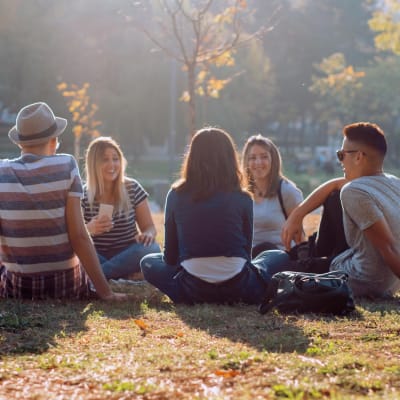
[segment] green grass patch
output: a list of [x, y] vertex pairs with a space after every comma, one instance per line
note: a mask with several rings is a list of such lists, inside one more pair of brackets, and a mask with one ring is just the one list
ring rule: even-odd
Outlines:
[[143, 296], [125, 304], [110, 304], [99, 301], [87, 302], [67, 302], [53, 301], [34, 302], [0, 301], [0, 398], [31, 399], [73, 398], [86, 399], [104, 398], [111, 399], [263, 399], [267, 398], [288, 399], [400, 399], [400, 371], [399, 364], [400, 336], [399, 299], [375, 302], [359, 301], [356, 311], [346, 318], [322, 317], [313, 314], [299, 315], [282, 315], [276, 312], [261, 316], [253, 306], [238, 305], [233, 307], [208, 305], [186, 306], [175, 306], [164, 296], [155, 297], [151, 292], [138, 287]]

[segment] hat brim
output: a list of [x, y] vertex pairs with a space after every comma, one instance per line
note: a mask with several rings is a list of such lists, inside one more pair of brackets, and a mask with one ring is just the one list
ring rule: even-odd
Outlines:
[[26, 145], [28, 146], [40, 144], [48, 142], [52, 138], [57, 137], [63, 133], [66, 128], [67, 124], [67, 120], [63, 118], [59, 117], [55, 117], [55, 122], [58, 128], [50, 135], [42, 138], [30, 140], [21, 140], [18, 132], [16, 126], [12, 127], [8, 133], [8, 135], [11, 141], [18, 145]]

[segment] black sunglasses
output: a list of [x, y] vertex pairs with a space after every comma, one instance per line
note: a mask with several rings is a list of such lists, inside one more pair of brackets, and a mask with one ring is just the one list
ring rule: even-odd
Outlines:
[[346, 153], [355, 153], [359, 151], [360, 150], [337, 150], [336, 153], [337, 157], [340, 162], [343, 161]]

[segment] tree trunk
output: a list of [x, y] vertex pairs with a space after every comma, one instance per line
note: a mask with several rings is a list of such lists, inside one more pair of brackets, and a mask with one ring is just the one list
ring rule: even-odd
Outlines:
[[196, 115], [195, 92], [195, 66], [191, 64], [188, 68], [188, 81], [189, 103], [189, 111], [190, 119], [189, 123], [190, 131], [190, 137], [193, 137], [196, 131]]
[[76, 135], [74, 137], [74, 156], [77, 161], [78, 162], [79, 162], [80, 154], [80, 136]]

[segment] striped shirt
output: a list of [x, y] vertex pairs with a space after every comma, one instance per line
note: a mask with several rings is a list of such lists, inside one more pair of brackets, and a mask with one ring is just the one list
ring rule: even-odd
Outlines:
[[[136, 222], [136, 207], [144, 200], [148, 197], [148, 193], [144, 189], [135, 179], [125, 178], [127, 192], [129, 197], [131, 207], [127, 213], [119, 213], [114, 210], [113, 219], [113, 227], [110, 232], [105, 232], [101, 235], [97, 235], [92, 238], [97, 251], [108, 258], [122, 250], [135, 242], [135, 237], [138, 233]], [[85, 222], [88, 223], [94, 217], [98, 215], [99, 209], [99, 203], [95, 201], [91, 208], [88, 200], [86, 188], [84, 188], [84, 196], [82, 200], [82, 206]]]
[[65, 212], [66, 203], [68, 196], [81, 198], [83, 190], [78, 168], [75, 160], [72, 156], [65, 154], [60, 154], [52, 156], [40, 156], [32, 154], [24, 154], [17, 159], [0, 161], [0, 256], [8, 271], [19, 273], [33, 274], [48, 271], [58, 271], [76, 268], [79, 262], [70, 244], [66, 225]]

